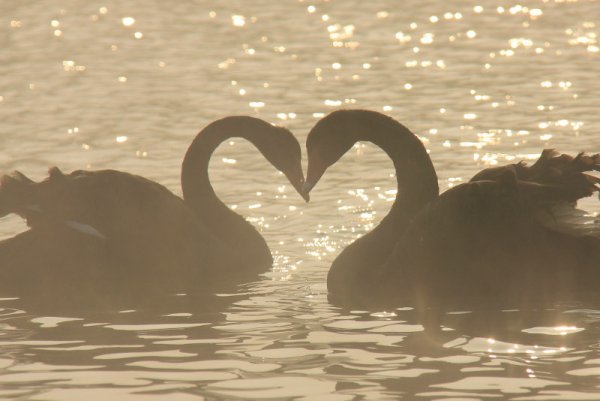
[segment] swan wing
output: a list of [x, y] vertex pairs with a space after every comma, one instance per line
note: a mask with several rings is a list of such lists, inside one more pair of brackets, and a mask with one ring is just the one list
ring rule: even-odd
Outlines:
[[600, 239], [600, 217], [596, 214], [587, 212], [583, 210], [574, 207], [568, 203], [558, 203], [547, 209], [541, 209], [536, 212], [535, 216], [536, 220], [549, 229], [578, 237], [583, 236], [588, 236], [595, 237]]
[[535, 219], [545, 227], [552, 230], [575, 236], [587, 236], [600, 237], [600, 222], [597, 216], [576, 208], [577, 200], [591, 196], [600, 190], [600, 178], [592, 173], [600, 171], [600, 154], [589, 155], [581, 153], [574, 157], [566, 154], [561, 154], [553, 149], [545, 149], [535, 163], [529, 166], [523, 162], [506, 166], [484, 169], [472, 178], [471, 182], [486, 180], [497, 181], [509, 171], [514, 172], [518, 181], [519, 192], [522, 198], [529, 206]]

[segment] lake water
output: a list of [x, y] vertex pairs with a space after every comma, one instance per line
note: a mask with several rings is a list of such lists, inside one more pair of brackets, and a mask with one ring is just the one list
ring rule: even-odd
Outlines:
[[[115, 168], [157, 180], [178, 194], [181, 158], [195, 134], [209, 122], [228, 115], [247, 114], [289, 127], [303, 143], [310, 128], [324, 114], [343, 107], [373, 109], [395, 117], [418, 134], [429, 149], [443, 190], [467, 180], [482, 168], [519, 159], [534, 160], [545, 146], [566, 152], [599, 151], [600, 2], [571, 0], [475, 1], [291, 1], [242, 0], [226, 1], [21, 0], [0, 2], [0, 172], [17, 169], [36, 179], [44, 177], [49, 166], [58, 165], [64, 170]], [[445, 316], [443, 332], [431, 336], [408, 307], [385, 311], [343, 311], [327, 303], [325, 279], [330, 263], [344, 246], [376, 225], [390, 207], [396, 190], [391, 161], [377, 147], [361, 143], [326, 173], [306, 205], [286, 181], [247, 142], [235, 140], [221, 146], [211, 161], [211, 177], [220, 197], [260, 228], [276, 259], [272, 271], [240, 288], [236, 297], [223, 295], [224, 305], [215, 311], [203, 305], [190, 309], [168, 299], [161, 311], [133, 309], [51, 314], [28, 310], [23, 299], [0, 299], [0, 399], [39, 400], [214, 400], [218, 399], [379, 400], [600, 400], [600, 312], [591, 305], [551, 305], [540, 311], [498, 311], [483, 317], [462, 310]], [[0, 221], [0, 236], [5, 239], [26, 228], [19, 218], [11, 216]], [[581, 203], [584, 208], [598, 213], [600, 205], [596, 197]]]

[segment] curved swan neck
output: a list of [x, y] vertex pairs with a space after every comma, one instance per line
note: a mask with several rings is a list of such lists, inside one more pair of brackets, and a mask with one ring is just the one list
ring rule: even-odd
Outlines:
[[[217, 196], [209, 180], [208, 169], [211, 156], [217, 147], [224, 141], [233, 137], [241, 137], [251, 142], [260, 149], [260, 144], [264, 143], [264, 137], [269, 134], [267, 130], [271, 125], [256, 118], [241, 116], [234, 116], [215, 121], [207, 126], [196, 136], [185, 155], [182, 165], [181, 181], [183, 196], [185, 201], [211, 230], [216, 236], [226, 243], [237, 248], [250, 261], [254, 255], [260, 258], [267, 254], [270, 259], [270, 253], [264, 240], [254, 227], [241, 216], [229, 209]], [[240, 248], [244, 247], [243, 253]]]
[[393, 208], [396, 208], [398, 203], [410, 204], [415, 207], [420, 207], [437, 197], [439, 193], [437, 174], [427, 151], [421, 141], [407, 128], [392, 118], [374, 112], [364, 111], [353, 125], [354, 133], [358, 141], [368, 141], [378, 146], [387, 153], [394, 163], [398, 188], [398, 194]]
[[[360, 238], [345, 248], [335, 260], [328, 273], [328, 287], [333, 300], [342, 304], [355, 298], [364, 291], [365, 286], [371, 285], [372, 281], [382, 270], [385, 262], [391, 253], [397, 241], [418, 211], [438, 196], [439, 190], [435, 169], [425, 148], [419, 139], [408, 129], [393, 119], [375, 112], [361, 110], [348, 112], [347, 118], [336, 122], [352, 142], [369, 141], [384, 150], [392, 160], [395, 166], [398, 189], [396, 199], [388, 214], [375, 229]], [[370, 304], [371, 300], [365, 299], [364, 304]]]
[[238, 137], [248, 140], [256, 146], [260, 143], [259, 139], [264, 135], [265, 127], [268, 123], [251, 117], [239, 116], [234, 116], [215, 121], [203, 129], [195, 138], [187, 151], [182, 164], [181, 182], [183, 197], [193, 209], [199, 210], [203, 204], [214, 203], [224, 204], [217, 197], [209, 180], [208, 169], [211, 156], [218, 146], [223, 142], [233, 137]]
[[201, 207], [200, 205], [210, 202], [215, 202], [222, 203], [217, 197], [211, 184], [209, 178], [208, 171], [210, 159], [213, 153], [220, 144], [227, 138], [221, 130], [213, 123], [202, 130], [196, 137], [188, 149], [182, 163], [181, 184], [184, 199], [191, 208], [198, 211]]

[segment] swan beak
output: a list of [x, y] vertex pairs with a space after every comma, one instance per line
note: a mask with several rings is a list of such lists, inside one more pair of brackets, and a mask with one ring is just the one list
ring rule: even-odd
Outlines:
[[298, 191], [299, 193], [305, 201], [305, 202], [309, 202], [310, 200], [310, 198], [309, 191], [305, 191], [306, 182], [303, 182], [302, 188], [301, 186]]
[[304, 177], [301, 166], [297, 165], [299, 166], [291, 171], [284, 172], [289, 181], [297, 192], [301, 195], [303, 199], [307, 202], [311, 199], [308, 194], [303, 192], [303, 187], [305, 183]]
[[298, 179], [294, 180], [290, 180], [293, 186], [296, 190], [302, 197], [305, 201], [305, 202], [309, 202], [310, 198], [309, 194], [304, 192], [304, 187], [305, 183], [304, 178], [303, 176]]
[[326, 170], [325, 164], [316, 159], [309, 158], [307, 170], [307, 174], [306, 179], [302, 187], [302, 195], [308, 197], [309, 193], [317, 183]]
[[305, 181], [301, 189], [301, 194], [308, 202], [309, 197], [309, 193], [316, 183], [314, 182]]

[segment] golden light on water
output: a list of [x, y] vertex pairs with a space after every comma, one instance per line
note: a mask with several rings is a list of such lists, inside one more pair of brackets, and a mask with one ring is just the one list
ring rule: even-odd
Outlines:
[[403, 32], [399, 31], [400, 32], [396, 32], [395, 37], [400, 43], [407, 43], [411, 41], [412, 37], [409, 35], [404, 34]]
[[[316, 121], [337, 108], [363, 108], [385, 112], [410, 128], [430, 151], [442, 189], [458, 186], [482, 168], [527, 160], [531, 165], [543, 147], [596, 151], [595, 68], [598, 52], [598, 28], [591, 2], [537, 1], [514, 3], [471, 2], [416, 4], [408, 13], [388, 2], [382, 4], [301, 0], [288, 3], [234, 2], [184, 2], [168, 4], [168, 15], [118, 2], [77, 7], [78, 0], [33, 15], [24, 8], [6, 16], [8, 66], [0, 98], [0, 110], [6, 114], [4, 168], [44, 169], [47, 163], [65, 164], [64, 170], [116, 168], [146, 175], [178, 191], [179, 168], [188, 140], [206, 123], [229, 114], [256, 116], [291, 129], [302, 143]], [[274, 268], [240, 290], [231, 306], [218, 317], [191, 309], [191, 301], [166, 307], [158, 316], [126, 306], [115, 323], [109, 316], [85, 316], [82, 322], [39, 318], [29, 311], [15, 320], [5, 315], [5, 323], [24, 327], [38, 340], [57, 340], [69, 329], [69, 338], [83, 343], [43, 351], [12, 339], [21, 332], [10, 329], [6, 341], [17, 351], [0, 361], [6, 371], [0, 377], [18, 397], [75, 398], [110, 396], [120, 399], [135, 398], [139, 389], [158, 399], [199, 396], [260, 399], [397, 398], [590, 398], [598, 375], [594, 337], [597, 311], [580, 311], [582, 325], [536, 315], [533, 334], [519, 333], [521, 326], [503, 325], [490, 339], [448, 323], [441, 331], [459, 345], [444, 347], [405, 329], [420, 322], [414, 310], [338, 310], [327, 299], [326, 278], [333, 259], [353, 240], [367, 233], [385, 216], [398, 192], [390, 159], [375, 146], [359, 143], [320, 181], [309, 204], [303, 203], [281, 173], [274, 172], [253, 147], [248, 154], [237, 140], [228, 140], [213, 160], [211, 179], [225, 202], [245, 216], [262, 232], [275, 258]], [[103, 337], [103, 325], [130, 324], [129, 339]], [[89, 372], [98, 360], [115, 362], [120, 375]], [[190, 330], [153, 324], [177, 322], [207, 324]], [[59, 377], [61, 386], [47, 385]]]
[[135, 22], [135, 19], [132, 17], [123, 17], [121, 21], [124, 26], [128, 27], [132, 26]]
[[565, 335], [573, 333], [575, 333], [582, 330], [582, 329], [575, 326], [558, 326], [553, 329], [561, 335]]
[[63, 66], [63, 70], [67, 72], [74, 72], [72, 71], [78, 72], [82, 72], [86, 70], [86, 67], [82, 65], [77, 65], [75, 61], [71, 60], [63, 60], [62, 64]]
[[242, 15], [234, 15], [231, 17], [232, 23], [233, 25], [237, 27], [242, 27], [246, 25], [246, 17]]

